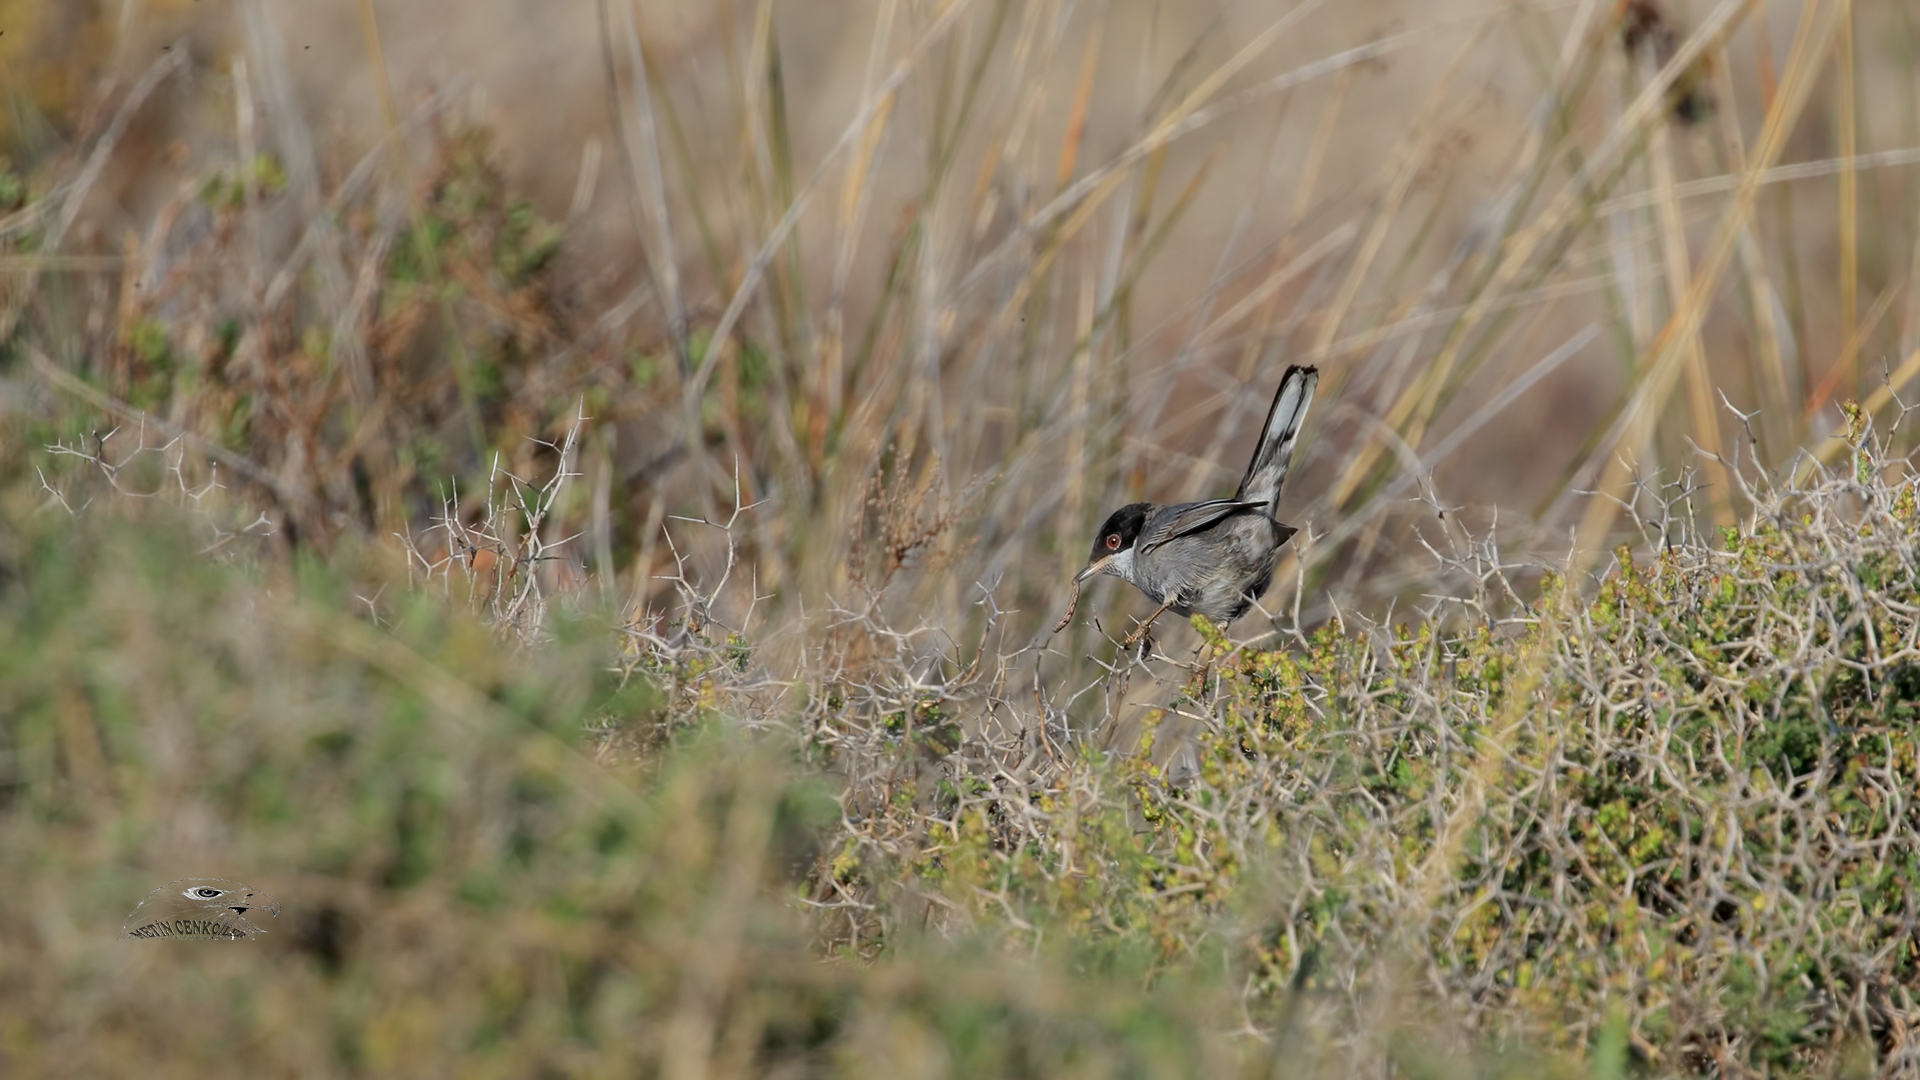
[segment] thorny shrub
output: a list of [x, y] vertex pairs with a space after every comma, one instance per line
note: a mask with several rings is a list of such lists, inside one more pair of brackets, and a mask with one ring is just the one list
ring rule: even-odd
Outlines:
[[[826, 611], [791, 664], [762, 646], [790, 630], [754, 623], [752, 575], [739, 572], [733, 538], [756, 508], [738, 503], [722, 522], [669, 522], [678, 608], [642, 614], [620, 629], [612, 674], [650, 704], [586, 718], [599, 760], [650, 773], [717, 723], [790, 748], [792, 775], [831, 781], [840, 810], [805, 862], [780, 870], [811, 919], [814, 949], [873, 961], [932, 934], [999, 937], [1022, 950], [1062, 938], [1096, 962], [1191, 974], [1225, 964], [1256, 1030], [1303, 1024], [1337, 1040], [1361, 1036], [1384, 999], [1424, 986], [1446, 1023], [1497, 1042], [1589, 1052], [1614, 1034], [1653, 1073], [1826, 1074], [1867, 1054], [1890, 1076], [1920, 1066], [1913, 987], [1920, 984], [1920, 773], [1915, 720], [1920, 707], [1920, 495], [1907, 467], [1860, 436], [1846, 469], [1744, 484], [1745, 523], [1704, 536], [1694, 528], [1693, 486], [1642, 484], [1630, 508], [1644, 538], [1575, 589], [1560, 570], [1505, 561], [1491, 538], [1435, 550], [1435, 582], [1464, 582], [1406, 626], [1345, 616], [1309, 630], [1282, 624], [1281, 648], [1253, 647], [1196, 622], [1202, 647], [1185, 659], [1148, 647], [1103, 661], [1101, 687], [1057, 688], [1051, 639], [1011, 642], [1012, 617], [981, 592], [979, 634], [959, 648], [934, 627], [889, 628], [873, 602]], [[507, 475], [465, 537], [498, 560], [470, 607], [513, 642], [538, 642], [549, 608], [541, 570], [565, 541], [538, 525], [573, 473], [564, 468], [537, 488]], [[151, 459], [159, 493], [205, 514], [209, 487], [190, 482], [167, 446], [115, 457], [79, 443], [54, 456], [94, 469], [95, 488], [44, 486], [45, 502], [81, 515], [86, 496], [131, 491], [128, 460]], [[939, 488], [874, 501], [878, 515], [951, 530], [960, 516]], [[850, 567], [854, 595], [883, 593], [902, 566], [877, 558]], [[414, 549], [415, 583], [454, 583], [464, 557], [427, 558]], [[1121, 698], [1152, 702], [1131, 728], [1119, 721]], [[724, 549], [703, 581], [694, 550]], [[907, 526], [870, 522], [881, 541]]]
[[[676, 647], [698, 709], [792, 725], [806, 760], [839, 778], [842, 818], [806, 889], [822, 947], [877, 957], [905, 930], [979, 928], [1031, 941], [1058, 934], [1156, 955], [1165, 969], [1230, 954], [1255, 1024], [1275, 1023], [1300, 987], [1313, 1022], [1338, 1030], [1399, 979], [1438, 988], [1446, 1010], [1486, 1036], [1575, 1049], [1595, 1044], [1609, 1016], [1623, 1021], [1632, 1056], [1657, 1073], [1826, 1073], [1866, 1052], [1890, 1075], [1919, 1067], [1920, 792], [1920, 571], [1915, 481], [1861, 438], [1848, 469], [1799, 481], [1746, 481], [1747, 521], [1709, 536], [1694, 530], [1691, 485], [1642, 485], [1631, 508], [1646, 537], [1574, 595], [1559, 571], [1520, 591], [1491, 541], [1435, 554], [1476, 587], [1438, 602], [1414, 625], [1330, 622], [1277, 649], [1248, 648], [1197, 622], [1204, 645], [1189, 663], [1149, 654], [1116, 660], [1110, 681], [1146, 675], [1158, 704], [1117, 751], [1110, 720], [1076, 735], [1040, 692], [1034, 665], [1045, 644], [994, 654], [995, 609], [977, 651], [941, 652], [847, 611], [864, 635], [857, 661], [819, 649], [806, 669], [780, 681], [751, 663], [741, 630], [687, 629]], [[1182, 768], [1163, 743], [1177, 719], [1191, 728]], [[705, 641], [707, 660], [689, 666], [683, 649]], [[1465, 827], [1452, 851], [1440, 841], [1451, 826]]]

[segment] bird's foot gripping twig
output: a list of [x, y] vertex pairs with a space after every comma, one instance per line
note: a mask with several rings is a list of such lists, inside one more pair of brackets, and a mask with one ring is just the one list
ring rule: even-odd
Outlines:
[[1147, 634], [1154, 622], [1177, 602], [1177, 596], [1170, 596], [1122, 642], [1122, 649], [1129, 649]]

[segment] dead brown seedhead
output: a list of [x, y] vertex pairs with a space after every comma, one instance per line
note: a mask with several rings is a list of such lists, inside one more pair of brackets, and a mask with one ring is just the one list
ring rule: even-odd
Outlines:
[[958, 526], [965, 520], [968, 502], [975, 491], [949, 492], [944, 468], [936, 458], [915, 473], [897, 458], [897, 448], [891, 448], [871, 472], [864, 495], [864, 513], [857, 520], [846, 553], [848, 574], [877, 593], [884, 591], [901, 571], [910, 567], [923, 573], [940, 573], [963, 563], [974, 544], [958, 536]]
[[[1657, 0], [1622, 0], [1616, 13], [1621, 42], [1630, 58], [1645, 54], [1655, 70], [1673, 60], [1686, 36]], [[1711, 58], [1703, 57], [1694, 62], [1674, 80], [1667, 92], [1669, 108], [1674, 119], [1684, 125], [1694, 125], [1708, 118], [1714, 105], [1710, 86], [1712, 77]]]

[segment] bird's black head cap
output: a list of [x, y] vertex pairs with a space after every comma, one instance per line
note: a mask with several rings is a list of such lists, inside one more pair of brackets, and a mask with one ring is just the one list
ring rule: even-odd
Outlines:
[[1141, 532], [1149, 512], [1152, 508], [1151, 504], [1142, 502], [1124, 506], [1113, 512], [1102, 525], [1096, 534], [1089, 557], [1089, 563], [1133, 547]]

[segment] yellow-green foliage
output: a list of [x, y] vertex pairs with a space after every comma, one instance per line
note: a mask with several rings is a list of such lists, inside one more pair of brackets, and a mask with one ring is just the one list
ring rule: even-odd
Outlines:
[[[1550, 574], [1538, 603], [1493, 622], [1427, 622], [1351, 635], [1326, 626], [1286, 651], [1240, 648], [1201, 625], [1211, 656], [1161, 714], [1202, 718], [1194, 769], [1177, 783], [1151, 757], [1164, 725], [1151, 718], [1133, 754], [1079, 753], [1024, 787], [1010, 782], [1004, 749], [974, 742], [916, 779], [939, 795], [864, 802], [858, 790], [816, 900], [863, 888], [884, 913], [916, 888], [937, 890], [974, 922], [1130, 944], [1170, 971], [1224, 956], [1246, 982], [1249, 1015], [1271, 1024], [1310, 1001], [1324, 1004], [1408, 966], [1487, 1035], [1594, 1048], [1609, 1014], [1627, 1026], [1635, 1058], [1657, 1073], [1822, 1074], [1862, 1054], [1890, 1063], [1909, 1053], [1920, 964], [1910, 905], [1920, 890], [1920, 652], [1920, 583], [1914, 489], [1870, 464], [1865, 487], [1843, 476], [1798, 490], [1756, 493], [1755, 520], [1710, 542], [1690, 536], [1647, 557], [1623, 547], [1588, 599], [1559, 604], [1564, 584]], [[868, 948], [888, 937], [884, 916], [865, 925]], [[1541, 664], [1537, 681], [1515, 677], [1527, 662]], [[1439, 841], [1451, 831], [1463, 839], [1451, 856]]]
[[[1504, 609], [1469, 595], [1460, 615], [1389, 627], [1330, 622], [1276, 650], [1244, 646], [1202, 623], [1199, 660], [1172, 680], [1122, 691], [1162, 696], [1127, 747], [1102, 749], [1102, 730], [1068, 732], [1004, 694], [1006, 659], [936, 678], [849, 634], [773, 681], [751, 635], [712, 623], [697, 603], [674, 620], [618, 630], [556, 609], [517, 649], [447, 598], [396, 579], [373, 552], [287, 560], [266, 550], [224, 566], [154, 503], [113, 499], [71, 513], [43, 487], [15, 482], [0, 508], [0, 878], [0, 915], [14, 931], [0, 960], [0, 1060], [8, 1077], [238, 1068], [348, 1075], [681, 1068], [875, 1075], [926, 1066], [946, 1075], [1206, 1075], [1279, 1057], [1311, 1075], [1344, 1075], [1344, 1044], [1408, 1067], [1441, 1052], [1482, 1073], [1636, 1062], [1650, 1074], [1818, 1075], [1910, 1054], [1917, 958], [1910, 900], [1920, 889], [1919, 527], [1914, 485], [1866, 450], [1831, 477], [1754, 495], [1751, 520], [1708, 539], [1667, 521], [1651, 554], [1628, 548], [1579, 594], [1549, 573], [1533, 603]], [[265, 940], [232, 944], [117, 942], [118, 923], [148, 889], [178, 876], [230, 876], [284, 898]], [[42, 454], [37, 469], [64, 485], [94, 466]], [[1472, 1043], [1537, 1047], [1554, 1058], [1473, 1057]]]
[[[63, 513], [16, 485], [0, 537], [0, 870], [10, 946], [0, 960], [7, 1076], [239, 1069], [369, 1075], [653, 1070], [671, 1062], [868, 1075], [936, 1063], [945, 1075], [1205, 1075], [1278, 1055], [1307, 1073], [1341, 1075], [1337, 1046], [1361, 1032], [1404, 1068], [1469, 1038], [1552, 1050], [1561, 1064], [1636, 1061], [1652, 1074], [1814, 1075], [1907, 1053], [1917, 961], [1909, 900], [1920, 884], [1915, 490], [1873, 466], [1863, 488], [1852, 474], [1757, 497], [1755, 519], [1708, 544], [1687, 534], [1649, 557], [1624, 548], [1583, 600], [1550, 575], [1537, 602], [1488, 621], [1430, 618], [1406, 627], [1325, 626], [1280, 650], [1246, 648], [1202, 624], [1203, 658], [1121, 752], [1057, 731], [1013, 740], [994, 727], [990, 686], [908, 677], [871, 653], [828, 685], [770, 695], [750, 638], [690, 615], [610, 649], [605, 626], [553, 613], [542, 642], [507, 651], [492, 628], [404, 584], [377, 606], [378, 559], [220, 566], [187, 546], [165, 514]], [[233, 944], [117, 942], [117, 925], [148, 888], [180, 875], [234, 877], [285, 899], [266, 939]], [[1200, 721], [1188, 766], [1165, 765], [1174, 717]], [[1550, 1069], [1540, 1058], [1468, 1058], [1490, 1071]], [[1383, 1022], [1368, 1002], [1418, 1002]]]
[[[0, 1073], [11, 1077], [240, 1075], [405, 1076], [649, 1075], [678, 1067], [736, 1075], [790, 1067], [821, 1075], [1215, 1075], [1240, 1053], [1216, 1023], [1233, 999], [1218, 986], [1176, 978], [1142, 994], [1142, 966], [1110, 957], [1089, 973], [1068, 940], [1033, 963], [1011, 962], [986, 939], [947, 948], [902, 941], [889, 964], [822, 963], [793, 892], [838, 818], [831, 787], [791, 763], [779, 740], [753, 742], [714, 722], [682, 725], [645, 755], [595, 763], [589, 728], [672, 727], [674, 704], [642, 680], [610, 675], [603, 627], [554, 623], [555, 642], [533, 654], [505, 649], [487, 628], [422, 595], [401, 602], [375, 627], [353, 594], [379, 567], [345, 561], [258, 576], [208, 563], [171, 524], [40, 514], [19, 488], [6, 495], [0, 545], [0, 873], [6, 948], [0, 951]], [[146, 891], [184, 873], [240, 878], [284, 901], [265, 938], [233, 943], [116, 941], [121, 922]]]

